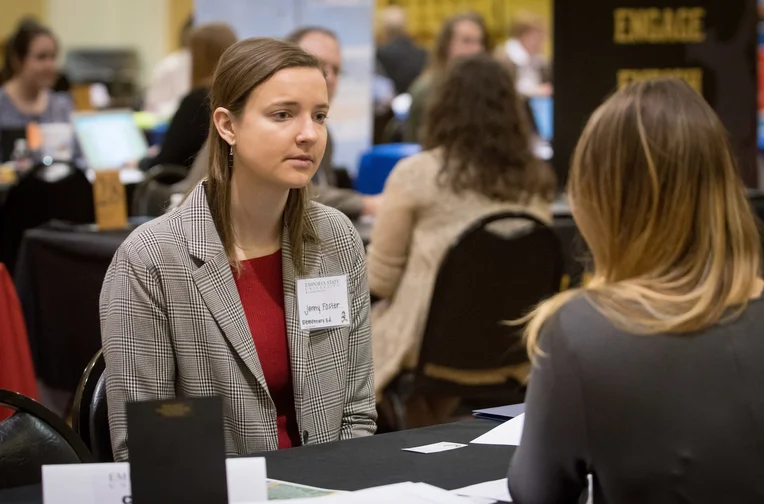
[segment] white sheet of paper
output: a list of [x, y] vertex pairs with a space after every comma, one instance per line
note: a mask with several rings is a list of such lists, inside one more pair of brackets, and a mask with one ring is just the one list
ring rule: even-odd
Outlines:
[[512, 502], [508, 487], [508, 481], [505, 477], [504, 479], [486, 482], [458, 489], [452, 491], [452, 493], [462, 496], [476, 498], [489, 499], [496, 501]]
[[417, 447], [407, 448], [402, 449], [402, 451], [407, 451], [427, 454], [434, 453], [456, 449], [461, 448], [467, 446], [466, 444], [447, 442], [440, 442], [427, 445]]
[[296, 281], [300, 327], [304, 330], [349, 326], [351, 317], [348, 290], [348, 275], [338, 275], [340, 276], [300, 279]]
[[296, 499], [290, 499], [288, 504], [347, 504], [389, 504], [393, 502], [397, 504], [477, 504], [478, 501], [456, 495], [442, 489], [423, 483], [406, 482], [378, 487], [352, 492], [327, 496], [318, 498]]
[[471, 443], [478, 444], [507, 445], [519, 446], [522, 435], [525, 414], [522, 414], [501, 424], [495, 428], [473, 440]]
[[[125, 498], [131, 496], [130, 469], [129, 463], [104, 463], [100, 464], [70, 464], [46, 465], [42, 467], [43, 487], [43, 504], [124, 504]], [[226, 460], [226, 464], [229, 504], [240, 504], [267, 500], [266, 469], [265, 458], [239, 458]]]

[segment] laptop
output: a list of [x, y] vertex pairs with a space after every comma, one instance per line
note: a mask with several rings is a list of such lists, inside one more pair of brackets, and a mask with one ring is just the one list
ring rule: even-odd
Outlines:
[[136, 124], [132, 111], [126, 110], [109, 110], [111, 111], [74, 113], [72, 117], [75, 133], [85, 159], [88, 168], [96, 170], [113, 170], [136, 165], [147, 153], [148, 146], [145, 136]]

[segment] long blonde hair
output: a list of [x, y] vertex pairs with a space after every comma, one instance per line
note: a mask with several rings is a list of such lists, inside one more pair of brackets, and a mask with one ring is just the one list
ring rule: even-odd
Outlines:
[[565, 292], [541, 304], [530, 316], [525, 336], [530, 357], [538, 355], [538, 340], [542, 325], [566, 302], [582, 291], [601, 314], [620, 328], [636, 334], [685, 333], [701, 330], [722, 321], [732, 306], [742, 312], [753, 292], [760, 272], [760, 245], [757, 226], [740, 179], [724, 126], [709, 105], [683, 81], [669, 79], [630, 84], [608, 99], [591, 117], [574, 152], [568, 187], [573, 216], [592, 255], [594, 266], [592, 281], [581, 290]]
[[[220, 60], [210, 91], [210, 109], [214, 111], [219, 107], [224, 107], [235, 117], [241, 117], [251, 92], [281, 70], [289, 68], [313, 68], [321, 70], [321, 64], [317, 58], [307, 53], [291, 42], [265, 38], [250, 38], [238, 42], [225, 51]], [[233, 225], [231, 215], [231, 181], [233, 166], [229, 158], [230, 146], [219, 134], [211, 118], [207, 144], [209, 148], [209, 173], [206, 184], [206, 192], [210, 210], [222, 243], [231, 263], [238, 269], [240, 265], [235, 254]], [[287, 227], [292, 251], [293, 262], [298, 272], [303, 272], [304, 241], [317, 241], [317, 234], [306, 218], [306, 210], [310, 197], [310, 185], [302, 188], [290, 189], [284, 213], [284, 222]]]

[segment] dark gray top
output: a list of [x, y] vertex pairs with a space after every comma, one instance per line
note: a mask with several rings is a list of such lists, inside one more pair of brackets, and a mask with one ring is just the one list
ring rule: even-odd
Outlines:
[[540, 346], [546, 353], [533, 368], [527, 398], [523, 438], [511, 462], [509, 473], [510, 491], [516, 503], [575, 503], [587, 484], [586, 473], [594, 474], [594, 503], [694, 503], [764, 503], [764, 311], [761, 299], [753, 300], [739, 318], [692, 335], [676, 336], [663, 335], [641, 336], [622, 332], [592, 307], [583, 294], [568, 303], [543, 326]]

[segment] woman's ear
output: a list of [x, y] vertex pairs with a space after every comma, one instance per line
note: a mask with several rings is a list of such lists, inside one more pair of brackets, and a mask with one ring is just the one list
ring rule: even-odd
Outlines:
[[218, 107], [213, 113], [213, 121], [220, 137], [224, 139], [230, 145], [234, 145], [236, 136], [233, 116], [230, 111], [222, 107]]

